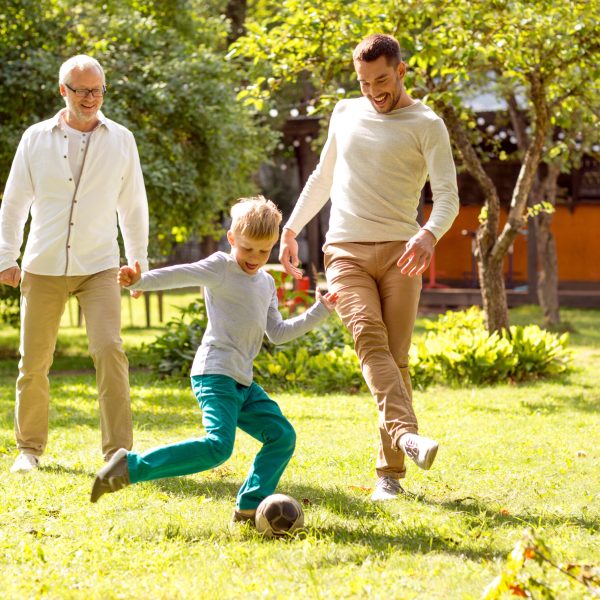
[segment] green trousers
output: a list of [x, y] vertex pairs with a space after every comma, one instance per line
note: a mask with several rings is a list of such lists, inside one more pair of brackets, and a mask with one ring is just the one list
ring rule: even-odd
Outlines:
[[185, 441], [156, 448], [141, 454], [129, 451], [127, 459], [131, 483], [191, 474], [215, 468], [226, 461], [232, 454], [237, 426], [263, 444], [252, 465], [246, 479], [238, 493], [236, 505], [240, 509], [255, 509], [264, 498], [273, 493], [294, 451], [296, 437], [293, 427], [283, 415], [278, 405], [255, 383], [245, 387], [226, 375], [202, 375], [191, 377], [192, 387], [202, 409], [202, 420], [206, 433], [204, 437]]

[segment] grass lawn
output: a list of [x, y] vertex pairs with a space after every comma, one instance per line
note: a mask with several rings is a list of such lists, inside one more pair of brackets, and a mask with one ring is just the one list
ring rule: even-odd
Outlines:
[[[563, 316], [578, 331], [571, 336], [577, 370], [560, 381], [461, 389], [439, 387], [414, 394], [422, 432], [438, 439], [442, 445], [433, 469], [425, 473], [411, 466], [404, 486], [413, 494], [382, 505], [371, 502], [376, 434], [376, 410], [368, 395], [295, 396], [273, 394], [298, 431], [297, 449], [278, 490], [304, 501], [307, 531], [290, 540], [263, 540], [251, 527], [229, 525], [236, 492], [259, 445], [240, 432], [232, 458], [216, 471], [180, 478], [139, 484], [90, 504], [89, 497], [93, 475], [102, 464], [94, 376], [87, 372], [55, 373], [51, 379], [52, 393], [50, 439], [41, 470], [25, 476], [8, 472], [16, 453], [13, 434], [15, 333], [0, 330], [2, 353], [0, 376], [0, 530], [2, 569], [0, 598], [172, 599], [185, 598], [343, 598], [456, 599], [479, 598], [487, 584], [501, 571], [506, 557], [527, 527], [536, 527], [559, 563], [600, 564], [600, 424], [600, 311], [563, 311]], [[159, 380], [143, 369], [131, 371], [136, 450], [201, 435], [200, 414], [186, 380]], [[77, 328], [62, 329], [56, 366], [63, 369], [85, 369], [85, 338]], [[553, 569], [543, 576], [558, 598], [586, 598], [584, 590]], [[160, 331], [126, 327], [123, 336], [135, 364], [143, 364], [143, 354], [133, 349]], [[540, 322], [539, 310], [524, 306], [510, 314], [513, 323]], [[172, 304], [186, 304], [194, 295], [172, 298]]]

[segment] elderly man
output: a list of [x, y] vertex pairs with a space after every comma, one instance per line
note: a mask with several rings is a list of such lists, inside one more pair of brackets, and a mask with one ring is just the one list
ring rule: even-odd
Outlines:
[[[61, 317], [70, 294], [77, 297], [85, 318], [89, 348], [96, 370], [104, 459], [108, 460], [118, 448], [132, 448], [132, 427], [127, 362], [120, 337], [120, 291], [117, 281], [119, 263], [118, 224], [121, 230], [129, 264], [137, 261], [147, 270], [148, 209], [140, 162], [134, 138], [130, 131], [105, 117], [100, 111], [106, 89], [104, 72], [100, 64], [90, 56], [78, 55], [66, 61], [59, 70], [59, 88], [67, 106], [50, 119], [31, 126], [24, 134], [18, 147], [7, 182], [0, 211], [0, 282], [15, 287], [21, 282], [21, 327], [19, 372], [16, 388], [15, 432], [19, 454], [11, 471], [30, 471], [38, 467], [48, 439], [49, 385], [48, 374], [52, 361]], [[30, 229], [20, 269], [17, 263], [29, 212], [31, 216]]]
[[[410, 377], [408, 371], [408, 353], [421, 290], [421, 275], [431, 260], [435, 243], [450, 227], [458, 211], [456, 176], [449, 139], [444, 123], [429, 107], [408, 95], [404, 86], [406, 69], [397, 40], [390, 35], [375, 34], [360, 41], [353, 54], [354, 65], [363, 98], [339, 101], [333, 112], [327, 140], [317, 167], [310, 177], [282, 234], [280, 259], [289, 274], [300, 277], [296, 235], [331, 197], [330, 223], [324, 248], [327, 279], [330, 291], [338, 292], [337, 312], [352, 334], [364, 377], [378, 406], [380, 441], [376, 469], [379, 478], [372, 499], [391, 500], [402, 491], [398, 480], [406, 474], [404, 455], [409, 457], [421, 468], [430, 469], [437, 452], [438, 442], [418, 434], [417, 420], [412, 405]], [[416, 220], [420, 194], [428, 174], [435, 202], [428, 222], [420, 228]]]

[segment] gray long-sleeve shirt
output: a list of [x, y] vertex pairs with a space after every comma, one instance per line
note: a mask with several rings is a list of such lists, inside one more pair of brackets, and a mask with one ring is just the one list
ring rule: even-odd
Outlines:
[[305, 312], [295, 317], [284, 320], [278, 309], [278, 302], [274, 278], [262, 269], [252, 275], [245, 273], [231, 255], [223, 252], [216, 252], [207, 258], [194, 263], [172, 266], [143, 273], [142, 278], [128, 289], [146, 291], [196, 286], [204, 286], [208, 325], [192, 366], [191, 375], [214, 374], [227, 375], [243, 385], [251, 385], [253, 377], [253, 361], [259, 352], [265, 332], [272, 343], [281, 344], [302, 335], [329, 316], [329, 312], [323, 303], [318, 301]]

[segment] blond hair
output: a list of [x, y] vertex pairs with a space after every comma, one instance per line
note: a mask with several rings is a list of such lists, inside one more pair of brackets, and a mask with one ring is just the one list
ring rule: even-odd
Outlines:
[[248, 198], [242, 198], [235, 204], [231, 207], [231, 215], [232, 221], [230, 229], [235, 234], [243, 235], [253, 239], [260, 240], [271, 239], [279, 236], [279, 228], [282, 218], [282, 213], [273, 202], [260, 195], [259, 196]]

